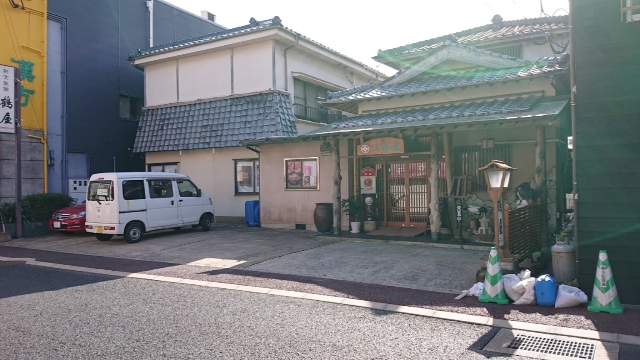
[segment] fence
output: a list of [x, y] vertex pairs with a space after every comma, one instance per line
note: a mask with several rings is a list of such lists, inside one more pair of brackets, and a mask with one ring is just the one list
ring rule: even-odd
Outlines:
[[504, 220], [505, 246], [510, 254], [517, 255], [521, 257], [525, 257], [541, 250], [541, 204], [533, 204], [509, 211], [505, 205], [504, 214]]

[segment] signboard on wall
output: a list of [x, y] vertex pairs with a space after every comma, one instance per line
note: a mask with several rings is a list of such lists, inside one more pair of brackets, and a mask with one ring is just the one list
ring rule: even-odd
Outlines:
[[0, 133], [15, 133], [15, 106], [20, 106], [15, 104], [14, 68], [7, 66], [0, 65]]
[[398, 138], [388, 137], [378, 138], [367, 141], [357, 147], [357, 155], [360, 156], [376, 155], [397, 154], [404, 154], [404, 143], [402, 139]]
[[361, 194], [376, 194], [376, 170], [367, 166], [366, 168], [362, 168], [360, 172], [360, 176]]

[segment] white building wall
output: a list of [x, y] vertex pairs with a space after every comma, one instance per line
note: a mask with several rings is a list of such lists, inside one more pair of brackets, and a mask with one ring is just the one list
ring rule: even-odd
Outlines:
[[273, 88], [273, 73], [272, 50], [273, 41], [270, 40], [254, 44], [237, 47], [233, 48], [233, 59], [234, 93], [239, 94], [263, 91]]
[[178, 102], [177, 89], [177, 61], [172, 60], [164, 62], [145, 66], [145, 106], [155, 106]]
[[204, 193], [212, 198], [217, 217], [244, 217], [244, 205], [247, 200], [259, 200], [259, 195], [235, 195], [235, 160], [244, 159], [258, 159], [257, 154], [244, 148], [238, 147], [230, 147], [228, 148], [206, 149], [146, 153], [146, 164], [171, 163], [178, 163], [178, 172], [189, 176]]
[[179, 59], [179, 101], [193, 101], [195, 100], [226, 96], [231, 94], [231, 55], [232, 51], [229, 49]]
[[297, 72], [306, 74], [346, 89], [361, 85], [376, 79], [374, 78], [369, 78], [356, 74], [354, 79], [354, 74], [350, 71], [341, 67], [336, 62], [330, 62], [305, 51], [299, 46], [290, 47], [287, 51], [287, 67], [288, 74], [286, 78], [287, 83], [285, 87], [285, 75], [284, 77], [285, 62], [284, 51], [288, 46], [280, 42], [276, 42], [276, 77], [278, 89], [283, 90], [287, 88], [289, 92], [293, 92], [293, 81], [292, 72]]

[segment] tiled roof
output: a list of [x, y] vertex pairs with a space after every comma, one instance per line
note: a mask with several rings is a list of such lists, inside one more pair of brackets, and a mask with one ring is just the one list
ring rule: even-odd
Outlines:
[[386, 50], [380, 50], [374, 59], [378, 60], [382, 59], [395, 57], [425, 51], [436, 49], [442, 46], [446, 40], [463, 44], [476, 44], [493, 40], [505, 40], [511, 38], [519, 38], [533, 36], [545, 35], [545, 32], [560, 30], [568, 30], [568, 16], [557, 16], [507, 21], [502, 21], [499, 27], [496, 27], [492, 24], [482, 26], [443, 36], [422, 41]]
[[138, 49], [138, 52], [129, 56], [129, 61], [141, 58], [180, 49], [213, 42], [224, 39], [264, 30], [271, 28], [279, 28], [289, 32], [316, 45], [352, 61], [386, 79], [386, 75], [358, 61], [298, 33], [293, 30], [283, 26], [280, 18], [276, 16], [272, 19], [257, 21], [252, 17], [249, 24], [243, 26], [225, 30], [166, 44], [156, 46], [144, 49]]
[[568, 55], [557, 58], [545, 58], [535, 64], [518, 67], [499, 69], [466, 70], [450, 71], [443, 74], [416, 78], [400, 83], [390, 85], [369, 83], [352, 89], [329, 93], [326, 100], [327, 104], [357, 101], [403, 94], [423, 92], [449, 88], [530, 78], [560, 72], [568, 71]]
[[416, 108], [359, 115], [348, 118], [341, 122], [330, 124], [299, 136], [302, 138], [320, 135], [399, 128], [422, 127], [441, 125], [470, 123], [522, 118], [533, 118], [541, 116], [556, 115], [565, 107], [568, 101], [565, 97], [543, 98], [541, 93], [482, 100], [471, 100], [448, 104], [437, 104]]
[[297, 136], [297, 130], [289, 95], [278, 92], [271, 92], [252, 95], [146, 109], [140, 119], [133, 151], [138, 153], [147, 152], [227, 147], [240, 146], [241, 142], [249, 139]]

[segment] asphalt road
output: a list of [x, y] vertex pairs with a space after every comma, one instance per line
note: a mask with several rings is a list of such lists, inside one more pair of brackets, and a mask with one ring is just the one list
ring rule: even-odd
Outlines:
[[[371, 310], [355, 307], [268, 295], [135, 279], [121, 278], [20, 265], [0, 267], [0, 352], [2, 359], [112, 359], [116, 358], [153, 359], [163, 358], [286, 359], [314, 358], [337, 359], [518, 359], [480, 350], [496, 333], [497, 329], [429, 318]], [[620, 359], [633, 358], [640, 354], [636, 348], [621, 346]]]

